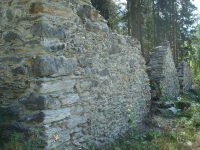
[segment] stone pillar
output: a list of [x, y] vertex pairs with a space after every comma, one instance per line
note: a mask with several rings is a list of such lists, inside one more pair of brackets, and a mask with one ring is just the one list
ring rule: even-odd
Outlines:
[[180, 86], [181, 92], [188, 92], [191, 88], [192, 90], [192, 78], [191, 69], [189, 63], [188, 63], [184, 61], [180, 61], [182, 62], [178, 63], [177, 72], [178, 70], [178, 75]]
[[172, 55], [170, 47], [169, 41], [166, 40], [162, 42], [160, 46], [156, 47], [152, 53], [151, 59], [147, 65], [147, 71], [149, 76], [151, 80], [157, 84], [158, 88], [161, 88], [162, 94], [162, 96], [174, 98], [177, 96], [178, 96], [180, 89], [179, 82], [177, 74], [177, 70], [176, 70]]

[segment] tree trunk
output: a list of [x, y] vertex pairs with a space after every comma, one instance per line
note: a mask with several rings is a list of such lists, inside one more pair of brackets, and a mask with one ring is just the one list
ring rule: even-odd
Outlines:
[[141, 43], [141, 15], [140, 4], [140, 0], [138, 0], [137, 7], [138, 5], [138, 15], [137, 13], [138, 19], [138, 39]]
[[153, 4], [153, 19], [154, 29], [153, 33], [154, 32], [153, 45], [154, 48], [155, 46], [155, 34], [156, 30], [155, 27], [156, 29], [155, 21], [156, 23], [155, 18], [155, 7], [154, 0], [152, 0]]
[[144, 52], [142, 40], [142, 36], [141, 23], [141, 2], [142, 1], [138, 0], [138, 40], [140, 41], [141, 47], [142, 56], [144, 57]]
[[[171, 20], [172, 16], [172, 11], [170, 11], [170, 40], [169, 38], [170, 42], [170, 48], [172, 48], [172, 18]], [[172, 0], [170, 0], [170, 5], [172, 5]]]
[[176, 37], [175, 35], [176, 41], [176, 65], [178, 65], [178, 48], [179, 50], [178, 46], [178, 42], [177, 38], [178, 32], [177, 17], [178, 11], [177, 13], [177, 8], [176, 11], [176, 17], [175, 15], [176, 18], [175, 22], [175, 26], [176, 32], [175, 33]]
[[106, 8], [107, 2], [107, 0], [105, 0], [104, 9], [104, 18], [106, 18], [106, 12], [107, 6]]
[[160, 20], [160, 14], [159, 16], [160, 12], [160, 2], [157, 0], [157, 12], [156, 16], [157, 14], [156, 27], [156, 43], [155, 41], [156, 46], [159, 45], [160, 41], [164, 40], [162, 38], [161, 40], [162, 34], [161, 30], [162, 32], [161, 28], [162, 26]]
[[102, 15], [104, 18], [104, 0], [102, 0]]
[[177, 56], [176, 51], [176, 33], [175, 20], [175, 5], [174, 7], [175, 3], [174, 0], [173, 0], [172, 4], [173, 16], [173, 57], [175, 65], [177, 65], [177, 59], [176, 61]]
[[128, 36], [132, 35], [130, 33], [130, 27], [131, 29], [130, 24], [130, 15], [129, 17], [130, 13], [130, 0], [127, 0], [127, 4], [128, 16]]
[[135, 0], [131, 0], [131, 10], [132, 16], [131, 20], [132, 24], [132, 35], [133, 37], [137, 37], [136, 34], [136, 10], [135, 3], [136, 5]]

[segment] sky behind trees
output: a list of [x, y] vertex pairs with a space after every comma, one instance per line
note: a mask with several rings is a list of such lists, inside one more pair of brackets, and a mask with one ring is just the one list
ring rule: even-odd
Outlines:
[[[193, 3], [193, 4], [199, 9], [194, 12], [200, 14], [200, 0], [194, 0]], [[121, 2], [125, 3], [128, 1], [126, 0], [113, 0], [117, 3], [115, 4], [123, 3]]]

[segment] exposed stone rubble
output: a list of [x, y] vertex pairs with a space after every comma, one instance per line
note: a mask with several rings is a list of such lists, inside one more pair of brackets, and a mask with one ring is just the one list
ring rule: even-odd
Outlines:
[[178, 70], [178, 75], [180, 86], [181, 93], [182, 92], [186, 92], [190, 90], [191, 88], [192, 90], [192, 77], [190, 65], [186, 62], [184, 61], [180, 61], [182, 62], [178, 63], [177, 72]]
[[180, 90], [179, 79], [178, 81], [177, 71], [175, 67], [175, 66], [170, 48], [170, 45], [168, 41], [166, 40], [162, 42], [160, 46], [156, 47], [155, 48], [153, 53], [152, 51], [152, 55], [148, 65], [147, 63], [147, 72], [151, 80], [157, 84], [159, 89], [161, 87], [162, 95], [166, 97], [170, 97], [174, 98], [178, 96]]
[[[150, 92], [149, 81], [146, 71], [145, 61], [141, 54], [140, 43], [134, 38], [129, 37], [116, 34], [108, 29], [107, 22], [91, 4], [90, 0], [44, 0], [40, 1], [32, 0], [25, 1], [17, 0], [12, 1], [4, 0], [0, 2], [0, 45], [0, 86], [1, 108], [6, 110], [11, 110], [14, 115], [11, 118], [8, 130], [12, 129], [25, 132], [30, 128], [38, 126], [40, 131], [41, 137], [44, 141], [41, 145], [47, 149], [53, 148], [60, 149], [65, 145], [69, 145], [67, 149], [74, 146], [85, 146], [87, 141], [95, 146], [99, 146], [112, 141], [128, 131], [129, 125], [126, 109], [130, 107], [133, 114], [133, 120], [139, 124], [149, 111], [150, 107]], [[160, 83], [167, 93], [176, 82], [165, 88], [172, 82], [167, 80]], [[170, 68], [165, 71], [176, 73], [171, 69], [172, 61], [163, 64]], [[173, 74], [168, 77], [171, 81]], [[173, 96], [177, 94], [175, 89]]]

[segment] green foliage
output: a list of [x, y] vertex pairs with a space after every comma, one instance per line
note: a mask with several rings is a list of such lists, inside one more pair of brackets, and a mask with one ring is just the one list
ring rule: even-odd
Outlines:
[[193, 81], [199, 85], [200, 85], [200, 25], [197, 25], [196, 30], [195, 37], [192, 41], [193, 53], [191, 55], [192, 60], [191, 65], [192, 69]]
[[153, 95], [154, 93], [154, 99], [156, 99], [156, 100], [161, 98], [162, 96], [162, 90], [160, 87], [159, 89], [157, 83], [153, 80], [150, 79], [150, 85], [152, 93]]
[[93, 6], [98, 10], [99, 10], [101, 15], [108, 21], [108, 26], [114, 31], [112, 32], [120, 33], [120, 28], [119, 24], [121, 19], [120, 12], [121, 14], [121, 6], [119, 5], [115, 5], [115, 2], [112, 0], [91, 0]]
[[7, 120], [7, 116], [3, 115], [3, 114], [0, 110], [0, 123], [6, 120]]
[[12, 134], [9, 142], [5, 144], [4, 145], [3, 150], [24, 150], [22, 149], [31, 150], [35, 149], [39, 150], [41, 149], [39, 145], [42, 144], [42, 140], [38, 137], [40, 137], [38, 129], [38, 127], [34, 127], [32, 130], [32, 132], [30, 132], [28, 136], [31, 137], [27, 140], [25, 139], [26, 135], [24, 133], [20, 133], [14, 132], [14, 134]]
[[4, 110], [1, 106], [0, 109], [0, 123], [6, 120], [7, 120], [7, 117], [8, 119], [11, 114], [10, 112], [5, 112], [5, 108]]

